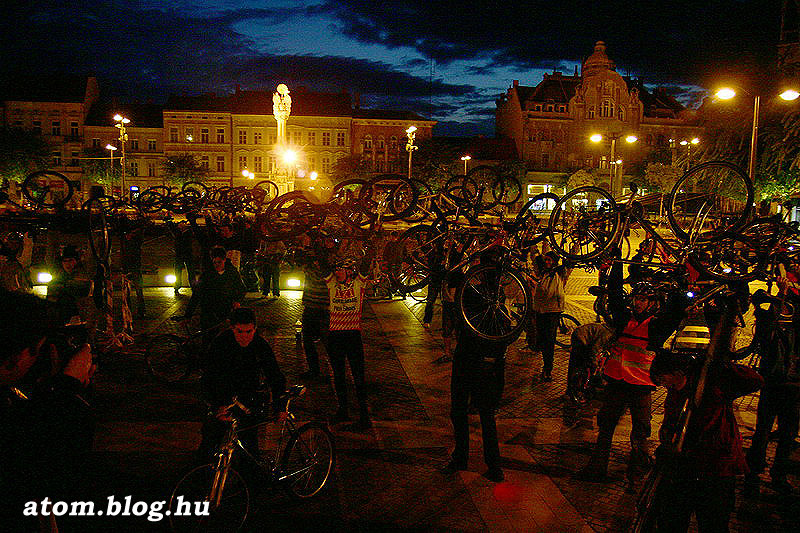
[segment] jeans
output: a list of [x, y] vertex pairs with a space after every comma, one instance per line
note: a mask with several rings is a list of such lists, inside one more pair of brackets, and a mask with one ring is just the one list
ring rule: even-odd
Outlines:
[[535, 313], [538, 346], [542, 353], [543, 365], [542, 372], [548, 376], [552, 373], [554, 358], [555, 342], [561, 313]]
[[257, 273], [259, 281], [260, 290], [264, 295], [268, 294], [271, 286], [273, 296], [280, 296], [280, 262], [274, 262], [257, 260]]
[[347, 330], [345, 331], [330, 331], [328, 335], [327, 350], [334, 377], [334, 384], [340, 411], [348, 411], [346, 373], [346, 361], [349, 365], [354, 384], [361, 417], [367, 416], [368, 411], [366, 399], [365, 380], [365, 363], [361, 330]]
[[746, 456], [749, 467], [756, 475], [764, 470], [766, 459], [766, 450], [770, 433], [776, 418], [778, 426], [778, 442], [773, 465], [770, 472], [772, 479], [778, 479], [786, 475], [790, 456], [794, 440], [798, 430], [798, 422], [800, 417], [798, 401], [800, 397], [800, 385], [792, 383], [766, 385], [761, 391], [758, 404], [756, 428], [752, 438], [752, 443]]
[[180, 258], [176, 257], [174, 263], [174, 274], [176, 278], [174, 288], [177, 290], [182, 287], [182, 275], [184, 264], [187, 271], [189, 286], [193, 288], [196, 282], [197, 270], [194, 261], [191, 257], [187, 258]]
[[302, 342], [309, 371], [315, 374], [320, 374], [320, 369], [319, 356], [315, 342], [322, 338], [323, 331], [326, 331], [328, 326], [328, 314], [326, 310], [309, 307], [303, 309], [302, 322]]
[[680, 479], [669, 481], [670, 485], [665, 488], [665, 496], [660, 505], [658, 520], [658, 530], [673, 533], [688, 531], [691, 516], [694, 512], [698, 526], [698, 532], [703, 533], [720, 533], [729, 531], [729, 519], [735, 505], [735, 477], [711, 477]]

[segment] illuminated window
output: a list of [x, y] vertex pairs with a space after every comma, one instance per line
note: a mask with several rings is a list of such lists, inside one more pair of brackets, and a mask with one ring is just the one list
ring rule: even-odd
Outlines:
[[239, 130], [238, 133], [238, 144], [242, 145], [247, 144], [247, 132], [244, 130]]
[[201, 131], [201, 137], [200, 142], [203, 143], [207, 144], [210, 142], [209, 139], [209, 129], [207, 128], [202, 128]]
[[225, 132], [224, 128], [217, 128], [216, 132], [217, 136], [217, 143], [225, 143]]
[[601, 116], [605, 118], [613, 118], [613, 108], [612, 104], [610, 100], [604, 100], [602, 103]]
[[129, 166], [129, 174], [132, 176], [139, 176], [139, 166], [138, 161], [133, 160], [135, 161], [130, 161]]
[[377, 139], [377, 148], [379, 151], [383, 151], [385, 146], [384, 138], [382, 136]]
[[262, 142], [262, 133], [260, 132], [254, 132], [254, 144], [261, 144]]
[[157, 143], [155, 139], [148, 139], [148, 151], [156, 151], [157, 149]]
[[194, 140], [193, 127], [185, 127], [185, 138], [187, 142], [191, 142]]
[[70, 126], [70, 136], [74, 138], [78, 137], [79, 135], [79, 125], [77, 121], [71, 121]]
[[363, 146], [364, 150], [372, 150], [372, 139], [370, 135], [366, 135], [363, 140]]
[[590, 119], [594, 119], [595, 117], [595, 111], [594, 106], [590, 106], [588, 110], [588, 118]]
[[238, 158], [239, 170], [240, 172], [246, 169], [247, 167], [247, 157], [245, 156], [239, 156]]
[[625, 116], [624, 111], [622, 107], [619, 107], [618, 112], [618, 119], [622, 121], [626, 120], [625, 119]]
[[171, 143], [179, 142], [178, 132], [178, 128], [176, 127], [171, 127], [169, 137]]
[[330, 146], [331, 144], [331, 136], [330, 132], [323, 132], [322, 135], [322, 146]]
[[259, 173], [263, 171], [263, 167], [262, 158], [261, 156], [254, 156], [253, 159], [254, 172], [255, 172]]
[[343, 132], [337, 132], [337, 136], [336, 145], [339, 146], [345, 146], [345, 133]]
[[225, 170], [225, 160], [224, 156], [217, 156], [216, 161], [216, 170], [219, 172], [224, 172]]
[[316, 143], [316, 132], [308, 132], [308, 145], [312, 146], [317, 144]]

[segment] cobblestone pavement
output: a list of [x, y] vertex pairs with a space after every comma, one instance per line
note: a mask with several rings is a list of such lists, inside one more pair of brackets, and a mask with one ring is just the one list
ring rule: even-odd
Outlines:
[[[247, 525], [250, 531], [382, 530], [491, 531], [623, 531], [632, 519], [635, 496], [625, 492], [624, 474], [630, 424], [625, 418], [616, 432], [608, 484], [578, 482], [574, 475], [585, 463], [596, 435], [593, 420], [595, 405], [577, 413], [566, 408], [562, 398], [568, 352], [558, 349], [553, 382], [537, 383], [541, 357], [527, 349], [522, 338], [508, 350], [507, 385], [497, 422], [506, 481], [496, 485], [484, 479], [479, 423], [472, 419], [469, 470], [447, 478], [436, 470], [447, 461], [452, 439], [449, 417], [449, 363], [437, 362], [443, 350], [438, 330], [424, 330], [420, 323], [424, 304], [399, 299], [365, 306], [364, 332], [369, 403], [375, 426], [362, 434], [345, 425], [333, 426], [338, 450], [336, 472], [331, 486], [311, 502], [297, 503], [251, 479], [253, 505]], [[146, 373], [143, 352], [149, 336], [180, 329], [169, 317], [183, 312], [189, 293], [174, 297], [171, 289], [146, 289], [147, 317], [135, 320], [136, 340], [133, 345], [103, 357], [103, 365], [97, 377], [94, 403], [100, 421], [87, 479], [87, 497], [103, 503], [110, 494], [148, 501], [168, 499], [176, 482], [192, 465], [192, 453], [198, 445], [204, 412], [198, 400], [198, 376], [176, 386], [157, 382]], [[278, 300], [249, 298], [247, 304], [256, 310], [261, 331], [268, 338], [290, 383], [298, 383], [305, 366], [302, 349], [295, 341], [295, 324], [302, 312], [299, 292], [285, 291]], [[782, 501], [766, 486], [757, 500], [739, 499], [732, 529], [739, 531], [797, 530], [800, 507], [797, 497]], [[322, 382], [312, 382], [298, 409], [300, 419], [325, 419], [331, 417], [337, 406], [328, 370]], [[161, 531], [166, 525], [133, 517], [62, 522], [62, 531]], [[584, 322], [594, 319], [590, 300], [580, 294], [590, 275], [586, 279], [572, 278], [567, 310]], [[738, 414], [745, 439], [753, 432], [755, 402], [744, 400]], [[653, 424], [655, 434], [660, 422], [663, 393], [658, 393]], [[438, 304], [433, 326], [440, 325]], [[268, 447], [270, 431], [265, 432], [263, 444]], [[797, 462], [792, 477], [797, 482]]]

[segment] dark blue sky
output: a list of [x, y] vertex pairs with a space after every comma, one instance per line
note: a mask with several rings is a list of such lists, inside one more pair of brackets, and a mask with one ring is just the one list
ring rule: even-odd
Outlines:
[[672, 2], [579, 0], [511, 2], [414, 0], [352, 1], [214, 1], [155, 0], [121, 1], [94, 0], [20, 1], [7, 8], [0, 26], [0, 73], [37, 70], [96, 73], [106, 87], [128, 99], [161, 99], [170, 92], [229, 91], [237, 84], [246, 89], [273, 88], [280, 82], [311, 89], [359, 92], [363, 106], [414, 110], [440, 121], [436, 134], [493, 134], [494, 99], [517, 78], [522, 84], [535, 85], [545, 72], [558, 68], [568, 74], [590, 53], [596, 40], [604, 40], [619, 72], [642, 77], [649, 84], [665, 85], [689, 103], [729, 72], [748, 72], [751, 77], [768, 76], [779, 32], [780, 0], [677, 0]]

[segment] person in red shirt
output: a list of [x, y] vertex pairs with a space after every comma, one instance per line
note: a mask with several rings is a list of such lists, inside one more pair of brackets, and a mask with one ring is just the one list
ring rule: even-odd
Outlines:
[[699, 368], [686, 357], [662, 351], [654, 359], [650, 368], [650, 377], [655, 384], [669, 388], [664, 407], [664, 419], [659, 435], [661, 444], [656, 454], [659, 461], [666, 461], [665, 487], [658, 511], [658, 531], [687, 532], [691, 516], [694, 512], [700, 533], [728, 531], [728, 522], [735, 503], [735, 476], [747, 473], [748, 469], [733, 408], [733, 400], [752, 393], [764, 386], [764, 380], [756, 371], [747, 366], [725, 362], [712, 362], [707, 373], [701, 401], [691, 414], [680, 454], [672, 449], [676, 434], [682, 430], [681, 415], [684, 404], [694, 395], [698, 384]]
[[370, 247], [357, 272], [343, 264], [338, 266], [325, 279], [328, 288], [329, 300], [329, 329], [326, 347], [334, 376], [334, 385], [338, 402], [338, 409], [333, 420], [340, 422], [349, 420], [345, 361], [349, 364], [354, 383], [359, 409], [359, 422], [357, 428], [363, 430], [372, 427], [367, 404], [365, 386], [365, 363], [361, 329], [361, 321], [366, 277], [374, 250]]

